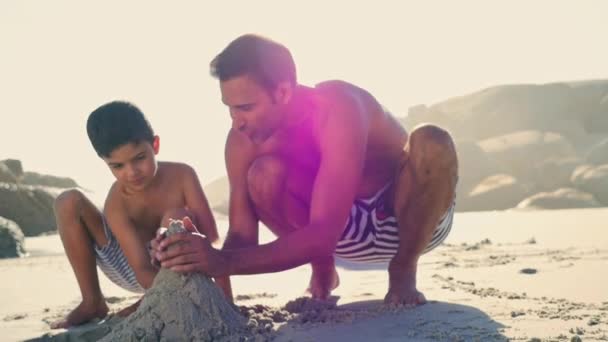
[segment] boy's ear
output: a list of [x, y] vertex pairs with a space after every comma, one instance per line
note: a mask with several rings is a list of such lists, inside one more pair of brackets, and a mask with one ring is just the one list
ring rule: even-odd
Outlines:
[[152, 144], [155, 155], [158, 154], [160, 145], [160, 139], [158, 135], [155, 135], [153, 139], [153, 143]]

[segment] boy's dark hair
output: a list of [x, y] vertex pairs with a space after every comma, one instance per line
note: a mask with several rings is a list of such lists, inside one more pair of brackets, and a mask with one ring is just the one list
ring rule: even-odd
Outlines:
[[147, 141], [153, 143], [154, 137], [154, 133], [149, 123], [142, 112], [134, 105], [128, 102], [120, 101], [115, 101], [102, 105], [91, 113], [87, 121], [87, 134], [95, 150], [100, 157], [109, 157], [112, 151], [121, 146], [130, 143], [139, 143], [143, 141]]
[[247, 74], [251, 75], [261, 86], [270, 91], [274, 90], [280, 82], [288, 81], [294, 86], [297, 80], [295, 63], [289, 50], [284, 46], [267, 38], [252, 34], [247, 34], [239, 37], [234, 40], [210, 62], [210, 74], [221, 81], [225, 81], [235, 77]]

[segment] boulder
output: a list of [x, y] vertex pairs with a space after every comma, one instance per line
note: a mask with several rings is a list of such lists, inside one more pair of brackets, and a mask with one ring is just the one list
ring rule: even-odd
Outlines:
[[591, 193], [587, 193], [573, 188], [561, 188], [552, 192], [541, 192], [527, 198], [518, 204], [516, 208], [525, 209], [557, 209], [580, 208], [592, 208], [601, 206]]
[[533, 188], [539, 191], [552, 191], [561, 188], [567, 188], [572, 186], [570, 179], [572, 174], [577, 167], [585, 164], [583, 160], [577, 157], [571, 157], [569, 158], [550, 158], [537, 163], [531, 171], [533, 177]]
[[8, 167], [12, 173], [16, 178], [20, 178], [22, 177], [24, 173], [21, 161], [20, 160], [12, 159], [7, 159], [0, 161], [0, 162]]
[[578, 167], [572, 174], [571, 180], [575, 187], [583, 191], [593, 194], [600, 204], [604, 206], [608, 206], [608, 164], [598, 166], [586, 165]]
[[204, 192], [207, 199], [212, 210], [213, 210], [224, 215], [228, 215], [229, 191], [229, 183], [228, 178], [225, 176], [219, 178], [204, 186]]
[[34, 187], [7, 183], [0, 183], [0, 215], [17, 223], [25, 236], [33, 236], [55, 230], [56, 227], [53, 208], [54, 199], [53, 195], [42, 189]]
[[51, 187], [64, 188], [74, 188], [79, 186], [73, 179], [66, 177], [60, 177], [49, 175], [40, 174], [35, 172], [25, 172], [22, 180], [22, 184], [34, 185], [38, 185]]
[[24, 236], [19, 227], [16, 223], [12, 221], [0, 216], [0, 258], [20, 257], [26, 254], [24, 246]]
[[495, 163], [490, 160], [487, 155], [475, 141], [469, 140], [456, 140], [455, 143], [456, 150], [458, 155], [459, 177], [457, 188], [458, 197], [468, 194], [473, 188], [475, 186], [485, 178], [491, 175], [499, 173], [499, 170]]
[[522, 131], [483, 140], [479, 142], [479, 146], [485, 151], [491, 161], [497, 164], [502, 171], [514, 176], [523, 185], [534, 183], [533, 170], [533, 166], [540, 162], [550, 158], [570, 158], [576, 156], [576, 152], [573, 146], [559, 134], [542, 132], [533, 130]]
[[[597, 165], [608, 164], [608, 137], [595, 145], [591, 148], [587, 154], [586, 158], [589, 163]], [[607, 115], [608, 117], [608, 112]]]
[[17, 182], [17, 178], [10, 169], [7, 165], [0, 161], [0, 182], [11, 183], [15, 183]]
[[457, 211], [474, 211], [497, 210], [502, 210], [515, 207], [518, 203], [528, 195], [526, 189], [512, 176], [505, 174], [497, 174], [486, 178], [471, 190], [468, 194], [463, 197], [457, 197], [456, 204]]

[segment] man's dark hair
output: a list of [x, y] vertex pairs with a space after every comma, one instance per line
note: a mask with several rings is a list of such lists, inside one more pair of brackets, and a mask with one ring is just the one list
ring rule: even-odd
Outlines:
[[293, 86], [297, 82], [295, 63], [289, 50], [284, 46], [267, 38], [252, 34], [247, 34], [239, 37], [234, 40], [210, 62], [210, 72], [212, 76], [222, 81], [247, 74], [251, 75], [261, 86], [270, 91], [274, 90], [280, 82], [289, 81]]
[[109, 157], [112, 151], [121, 146], [130, 143], [138, 143], [145, 141], [153, 143], [154, 137], [154, 133], [149, 123], [142, 112], [134, 105], [128, 102], [120, 101], [114, 101], [103, 105], [98, 108], [91, 113], [87, 121], [87, 134], [95, 150], [100, 157]]

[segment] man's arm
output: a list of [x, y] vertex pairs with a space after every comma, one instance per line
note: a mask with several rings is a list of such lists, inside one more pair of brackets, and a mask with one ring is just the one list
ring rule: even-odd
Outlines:
[[322, 116], [325, 120], [319, 124], [319, 143], [321, 154], [320, 167], [313, 187], [309, 225], [279, 238], [271, 243], [251, 248], [231, 250], [225, 250], [221, 255], [226, 261], [229, 274], [250, 274], [283, 271], [309, 262], [314, 258], [327, 256], [333, 253], [336, 244], [343, 230], [361, 180], [367, 143], [368, 121], [360, 105], [355, 99], [340, 91], [328, 89], [326, 95], [330, 97], [331, 107], [327, 108], [328, 114]]
[[225, 151], [225, 156], [227, 172], [230, 186], [229, 205], [229, 227], [226, 239], [223, 246], [224, 250], [254, 246], [258, 246], [259, 232], [258, 219], [250, 199], [248, 190], [247, 176], [249, 168], [256, 155], [255, 147], [249, 139], [241, 133], [232, 129], [228, 134]]
[[129, 264], [134, 271], [137, 280], [142, 287], [146, 289], [152, 286], [153, 281], [157, 271], [150, 263], [149, 254], [144, 245], [137, 235], [135, 227], [127, 215], [122, 199], [115, 195], [111, 195], [105, 205], [105, 213], [107, 221], [112, 232], [116, 238]]
[[[222, 251], [214, 250], [208, 242], [200, 238], [174, 235], [161, 242], [161, 250], [171, 245], [173, 247], [156, 255], [164, 266], [178, 272], [188, 272], [199, 271], [214, 277], [241, 274], [252, 274], [276, 272], [296, 267], [317, 258], [331, 255], [342, 232], [362, 178], [369, 123], [361, 106], [356, 99], [331, 88], [326, 90], [331, 100], [331, 107], [323, 105], [327, 113], [323, 122], [319, 123], [318, 138], [321, 154], [321, 163], [313, 187], [309, 225], [280, 237], [273, 242], [258, 246], [246, 247], [246, 242], [257, 241], [257, 228], [255, 236], [248, 230], [243, 230], [254, 216], [253, 211], [247, 211], [237, 205], [245, 205], [245, 193], [233, 193], [240, 188], [231, 188], [231, 197], [241, 194], [241, 202], [231, 202], [231, 227], [234, 244], [226, 242]], [[241, 185], [241, 190], [246, 191], [246, 183], [239, 183], [239, 180], [246, 180], [246, 168], [241, 168], [239, 177], [229, 175], [234, 181], [230, 187]], [[183, 253], [193, 253], [197, 255], [195, 261], [182, 257]], [[188, 238], [188, 244], [174, 244]], [[244, 160], [236, 157], [235, 160]]]

